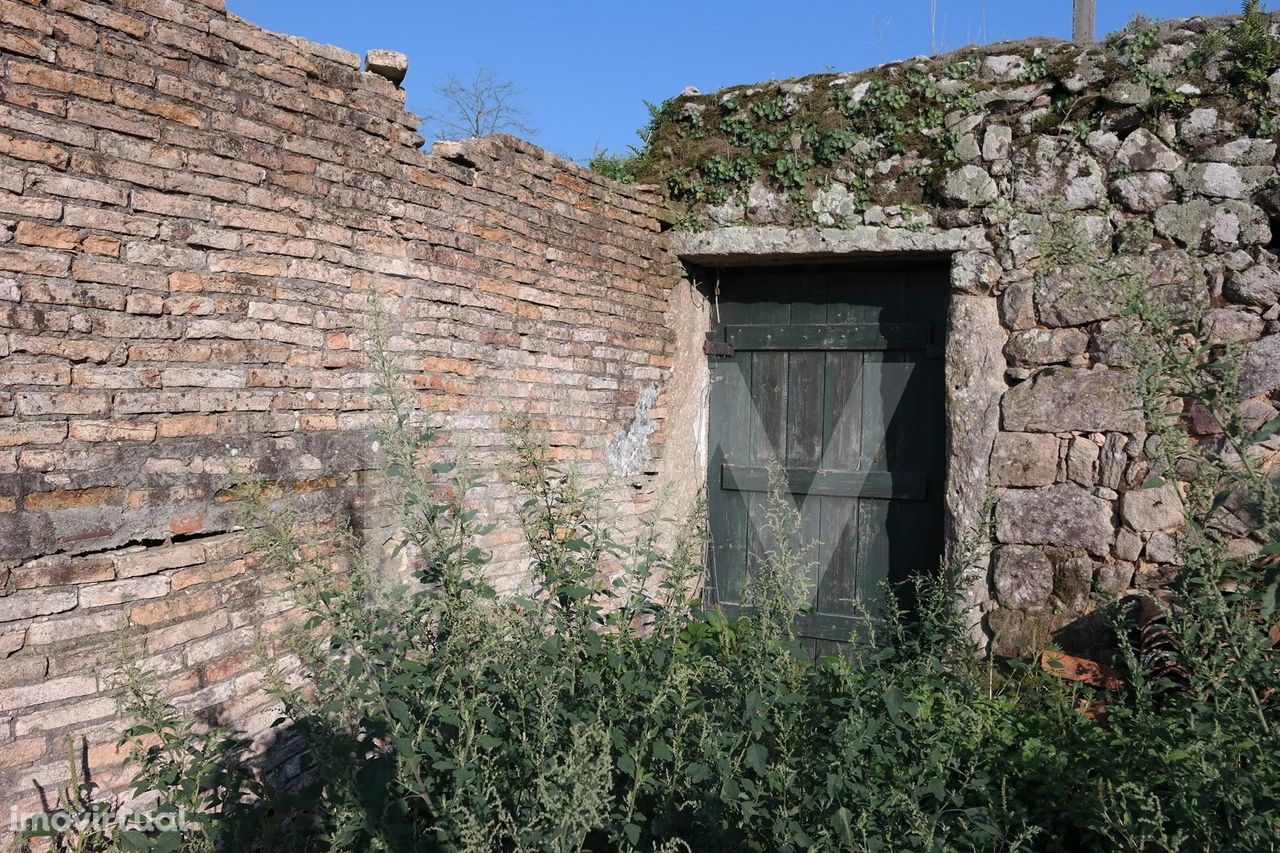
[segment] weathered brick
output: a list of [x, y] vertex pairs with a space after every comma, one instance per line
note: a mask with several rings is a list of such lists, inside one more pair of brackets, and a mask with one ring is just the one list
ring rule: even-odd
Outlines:
[[8, 687], [16, 685], [30, 684], [38, 682], [45, 678], [48, 670], [48, 660], [44, 655], [36, 654], [24, 654], [9, 658], [0, 669], [0, 687]]
[[189, 415], [162, 418], [157, 424], [157, 434], [159, 438], [177, 438], [206, 435], [211, 435], [216, 431], [217, 425], [216, 417], [205, 415]]
[[16, 708], [26, 708], [49, 702], [58, 702], [97, 693], [97, 679], [91, 675], [73, 675], [63, 679], [52, 679], [43, 683], [4, 689], [0, 691], [0, 711], [12, 711]]
[[175, 596], [148, 604], [136, 606], [131, 610], [130, 617], [135, 624], [149, 626], [186, 618], [210, 611], [220, 604], [219, 596], [212, 590], [181, 596]]
[[117, 11], [109, 7], [104, 7], [81, 0], [50, 0], [49, 7], [54, 10], [64, 12], [121, 32], [136, 39], [140, 39], [147, 35], [149, 28], [144, 21]]
[[102, 101], [111, 100], [111, 85], [89, 76], [71, 73], [45, 65], [14, 62], [8, 65], [7, 74], [13, 82]]
[[0, 192], [0, 214], [17, 217], [52, 220], [61, 218], [63, 210], [62, 202], [52, 199], [40, 198], [16, 195], [5, 192]]
[[117, 390], [135, 388], [160, 388], [158, 371], [151, 368], [128, 367], [124, 368], [104, 367], [93, 365], [76, 365], [72, 371], [72, 385], [78, 388], [89, 388]]
[[76, 607], [78, 599], [75, 590], [59, 591], [22, 592], [0, 598], [0, 622], [9, 622], [22, 619], [64, 612]]
[[0, 101], [0, 125], [26, 137], [33, 136], [54, 141], [68, 146], [85, 147], [92, 147], [96, 139], [96, 133], [89, 129], [66, 122], [63, 118], [60, 110], [55, 114], [49, 114]]
[[164, 286], [167, 280], [163, 274], [150, 270], [139, 270], [129, 265], [77, 256], [71, 268], [71, 275], [76, 281], [117, 285], [125, 287], [139, 286], [159, 289]]
[[70, 385], [71, 368], [69, 364], [49, 364], [14, 362], [0, 363], [0, 384], [12, 387], [22, 385]]
[[41, 39], [32, 34], [7, 31], [0, 31], [0, 49], [13, 54], [51, 61], [55, 58], [55, 51]]
[[168, 627], [150, 630], [146, 635], [146, 646], [148, 653], [154, 653], [178, 646], [220, 630], [228, 625], [229, 618], [225, 612], [219, 611], [198, 618], [180, 622]]
[[107, 257], [119, 257], [121, 241], [115, 238], [101, 235], [92, 234], [85, 236], [80, 245], [86, 253]]
[[167, 216], [182, 217], [201, 220], [208, 220], [212, 212], [212, 204], [207, 200], [181, 195], [139, 190], [135, 190], [132, 195], [133, 206], [135, 210], [156, 213]]
[[66, 175], [42, 175], [34, 178], [31, 182], [31, 189], [41, 192], [62, 197], [99, 202], [111, 205], [124, 205], [128, 199], [126, 193], [117, 187], [103, 182]]
[[71, 157], [65, 149], [53, 143], [11, 136], [0, 132], [0, 153], [21, 160], [43, 163], [59, 170], [65, 170]]
[[[0, 566], [0, 601], [75, 591], [76, 609], [12, 620], [0, 634], [0, 657], [13, 654], [10, 678], [49, 680], [96, 674], [109, 664], [110, 637], [131, 614], [145, 637], [148, 661], [190, 705], [224, 704], [231, 721], [254, 721], [265, 697], [250, 668], [252, 638], [284, 630], [306, 617], [287, 595], [288, 578], [257, 568], [246, 537], [211, 535], [231, 519], [228, 442], [238, 445], [247, 466], [302, 481], [286, 486], [307, 501], [353, 497], [362, 516], [386, 501], [376, 483], [350, 477], [370, 465], [365, 437], [384, 417], [372, 406], [364, 318], [376, 293], [392, 311], [393, 347], [419, 398], [459, 415], [459, 427], [486, 457], [495, 445], [501, 397], [509, 395], [546, 419], [557, 449], [597, 462], [603, 441], [632, 416], [636, 387], [659, 384], [671, 366], [665, 288], [648, 270], [669, 260], [639, 199], [624, 189], [613, 204], [603, 184], [518, 143], [477, 143], [484, 168], [472, 169], [422, 154], [399, 89], [360, 74], [356, 57], [271, 35], [223, 14], [218, 0], [0, 2], [0, 220], [0, 408], [0, 472], [18, 485], [0, 496]], [[19, 760], [37, 774], [63, 772], [53, 733], [114, 716], [110, 701], [86, 685], [93, 697], [19, 715], [36, 751]], [[99, 744], [107, 725], [87, 733], [91, 760], [119, 764], [123, 755]], [[517, 562], [518, 535], [492, 536], [506, 562]], [[196, 535], [201, 538], [158, 547], [114, 545]]]
[[125, 309], [126, 313], [158, 316], [163, 313], [164, 301], [160, 296], [152, 293], [133, 293], [128, 296]]
[[163, 547], [140, 550], [132, 553], [122, 554], [115, 557], [117, 575], [121, 578], [128, 578], [151, 574], [167, 569], [178, 568], [205, 563], [205, 554], [203, 546], [198, 542], [187, 542]]
[[249, 340], [257, 340], [261, 335], [261, 327], [258, 323], [250, 321], [207, 320], [201, 319], [188, 324], [186, 337], [191, 338], [225, 338]]
[[0, 751], [0, 767], [15, 767], [30, 763], [40, 758], [45, 752], [47, 745], [46, 738], [39, 736], [23, 737], [6, 743]]
[[172, 272], [168, 278], [169, 292], [174, 293], [197, 293], [203, 291], [203, 279], [198, 273], [188, 272]]
[[13, 352], [48, 356], [75, 361], [103, 362], [111, 357], [113, 347], [100, 341], [27, 335], [15, 333], [9, 337]]
[[15, 395], [16, 408], [18, 413], [25, 416], [38, 416], [54, 414], [89, 415], [105, 415], [111, 410], [111, 397], [105, 394], [76, 391], [50, 393], [22, 392]]
[[212, 349], [209, 345], [180, 342], [175, 343], [137, 344], [129, 348], [128, 355], [129, 361], [196, 362], [206, 362], [212, 357]]
[[40, 560], [34, 563], [14, 568], [11, 573], [17, 590], [99, 582], [113, 579], [115, 575], [114, 565], [109, 558], [97, 557], [68, 557], [57, 559], [47, 564], [42, 564]]
[[171, 577], [171, 586], [175, 592], [191, 586], [214, 582], [242, 575], [246, 572], [247, 564], [246, 560], [236, 560], [228, 563], [217, 565], [207, 565], [182, 570], [174, 573]]
[[0, 631], [0, 660], [7, 658], [24, 647], [26, 638], [26, 627], [13, 628], [11, 625], [8, 630]]
[[185, 660], [188, 665], [201, 664], [247, 648], [252, 645], [255, 631], [250, 627], [244, 627], [225, 632], [203, 639], [191, 642], [185, 649]]
[[101, 468], [114, 462], [117, 455], [113, 448], [91, 448], [83, 450], [68, 450], [64, 448], [52, 448], [48, 449], [27, 449], [22, 451], [20, 459], [22, 470], [41, 471], [59, 471], [63, 472], [76, 471], [89, 471]]
[[16, 242], [25, 245], [36, 246], [54, 249], [69, 250], [77, 247], [80, 241], [78, 232], [69, 228], [45, 225], [27, 221], [18, 222], [14, 237]]
[[84, 608], [102, 607], [161, 597], [169, 593], [169, 577], [162, 575], [151, 575], [141, 577], [88, 585], [80, 589], [80, 606]]
[[183, 514], [175, 516], [170, 519], [169, 526], [170, 533], [176, 536], [181, 535], [187, 535], [201, 531], [204, 527], [204, 515], [195, 515]]
[[45, 511], [104, 506], [121, 504], [124, 497], [124, 487], [95, 487], [84, 489], [58, 489], [51, 491], [29, 493], [24, 499], [24, 509], [36, 511]]
[[145, 747], [158, 742], [159, 735], [146, 735], [121, 744], [113, 729], [105, 740], [99, 743], [89, 743], [85, 753], [85, 761], [87, 766], [96, 768], [95, 781], [107, 768], [120, 767], [127, 773], [132, 772], [128, 763], [136, 741]]
[[159, 139], [159, 129], [154, 123], [141, 120], [128, 110], [112, 105], [79, 101], [73, 101], [68, 106], [67, 117], [70, 121], [87, 126], [150, 139]]
[[197, 250], [184, 249], [147, 242], [132, 241], [124, 244], [122, 257], [128, 264], [151, 265], [185, 269], [196, 269], [205, 266], [205, 253]]
[[161, 383], [165, 387], [242, 388], [246, 386], [246, 371], [238, 369], [195, 367], [174, 367], [161, 370]]
[[63, 217], [64, 224], [70, 227], [96, 229], [131, 236], [154, 238], [159, 234], [160, 221], [151, 217], [135, 216], [108, 209], [77, 206], [68, 204], [65, 209]]
[[109, 696], [100, 696], [91, 699], [63, 704], [44, 710], [22, 714], [15, 720], [15, 733], [20, 737], [35, 733], [52, 731], [74, 725], [79, 726], [113, 716], [118, 712], [116, 698]]
[[17, 446], [61, 443], [67, 437], [68, 429], [66, 422], [17, 422], [6, 419], [0, 421], [0, 447], [12, 447]]
[[149, 442], [156, 437], [156, 425], [150, 422], [121, 420], [110, 421], [88, 420], [79, 420], [69, 423], [69, 437], [76, 440], [92, 442], [117, 441], [132, 441]]
[[33, 248], [31, 249], [0, 249], [0, 270], [33, 275], [56, 277], [65, 277], [70, 270], [71, 256]]
[[129, 87], [115, 87], [115, 103], [126, 110], [136, 111], [191, 127], [200, 127], [203, 123], [203, 112], [192, 107], [166, 100], [149, 97]]
[[[125, 301], [124, 294], [115, 288], [103, 287], [96, 284], [68, 284], [61, 282], [33, 279], [23, 283], [22, 288], [23, 300], [27, 302], [60, 305], [70, 305], [113, 312], [118, 312], [124, 307]], [[84, 315], [78, 315], [75, 330], [79, 332], [88, 331], [83, 320], [78, 319]]]
[[121, 610], [113, 611], [89, 611], [51, 620], [35, 622], [28, 627], [26, 643], [30, 646], [39, 646], [81, 639], [88, 636], [105, 634], [117, 631], [127, 623], [127, 617]]

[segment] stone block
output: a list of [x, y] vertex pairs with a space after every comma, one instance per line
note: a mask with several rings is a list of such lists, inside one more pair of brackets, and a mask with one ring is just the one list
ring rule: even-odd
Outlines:
[[1084, 549], [1096, 556], [1109, 555], [1114, 535], [1112, 504], [1077, 484], [1060, 484], [1049, 488], [1008, 490], [1000, 498], [996, 507], [996, 533], [998, 541], [1008, 544], [1043, 545]]
[[1146, 532], [1167, 529], [1181, 526], [1184, 522], [1184, 509], [1179, 490], [1174, 483], [1166, 483], [1158, 487], [1130, 490], [1121, 497], [1121, 517], [1128, 526], [1137, 532]]
[[1016, 332], [1011, 335], [1005, 351], [1010, 358], [1022, 364], [1036, 366], [1065, 363], [1086, 351], [1090, 336], [1084, 331], [1073, 328], [1060, 328], [1058, 329], [1032, 329]]
[[1224, 284], [1223, 293], [1234, 302], [1264, 308], [1268, 308], [1280, 301], [1280, 272], [1269, 267], [1260, 264], [1250, 266], [1239, 272], [1234, 271], [1229, 274]]
[[1047, 434], [1002, 432], [997, 434], [991, 458], [990, 471], [991, 484], [996, 486], [1031, 487], [1050, 485], [1056, 481], [1059, 458], [1059, 441], [1056, 436]]
[[1111, 164], [1112, 169], [1134, 172], [1172, 172], [1184, 165], [1184, 159], [1149, 130], [1139, 127], [1126, 137], [1114, 157]]
[[1054, 585], [1054, 569], [1048, 557], [1042, 548], [1018, 545], [1005, 545], [995, 550], [993, 567], [994, 583], [997, 596], [1001, 604], [1016, 609], [1027, 609], [1043, 605], [1052, 593]]
[[949, 201], [959, 205], [975, 207], [985, 206], [995, 201], [998, 196], [998, 189], [993, 178], [981, 167], [973, 165], [966, 165], [948, 174], [943, 182], [942, 191], [943, 197]]
[[1280, 387], [1280, 335], [1270, 335], [1248, 345], [1244, 351], [1241, 391], [1245, 397], [1270, 393]]
[[1029, 432], [1136, 432], [1143, 429], [1144, 421], [1132, 375], [1121, 371], [1049, 368], [1006, 392], [1002, 402], [1002, 423], [1005, 430]]
[[1067, 457], [1067, 471], [1069, 479], [1083, 486], [1092, 487], [1096, 483], [1098, 474], [1100, 450], [1099, 445], [1090, 438], [1082, 436], [1077, 436], [1071, 440]]

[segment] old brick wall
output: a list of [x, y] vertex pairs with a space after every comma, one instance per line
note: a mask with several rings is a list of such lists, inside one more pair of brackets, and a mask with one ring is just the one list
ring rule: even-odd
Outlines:
[[[0, 805], [30, 810], [66, 777], [64, 735], [79, 737], [95, 780], [109, 788], [121, 780], [117, 711], [104, 677], [114, 632], [127, 624], [137, 650], [180, 703], [257, 732], [274, 717], [250, 648], [256, 636], [273, 636], [297, 617], [280, 581], [264, 573], [234, 525], [236, 506], [225, 491], [237, 475], [281, 480], [300, 502], [354, 516], [381, 543], [370, 396], [365, 350], [366, 313], [374, 293], [390, 316], [392, 342], [422, 404], [441, 410], [484, 467], [493, 459], [505, 410], [532, 414], [560, 457], [612, 478], [623, 525], [650, 506], [661, 471], [667, 379], [676, 345], [666, 317], [676, 273], [660, 237], [658, 198], [613, 184], [512, 137], [451, 144], [425, 155], [402, 91], [345, 51], [263, 31], [225, 12], [220, 0], [0, 0], [0, 599]], [[509, 587], [520, 581], [518, 535], [506, 524], [490, 538], [496, 580]], [[483, 503], [500, 514], [504, 489], [493, 484]]]

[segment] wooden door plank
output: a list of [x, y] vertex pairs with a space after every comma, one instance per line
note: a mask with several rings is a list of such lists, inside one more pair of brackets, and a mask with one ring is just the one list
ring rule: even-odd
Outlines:
[[[861, 450], [862, 354], [855, 352], [825, 353], [824, 441], [823, 466], [831, 469], [858, 470]], [[858, 524], [858, 501], [852, 498], [831, 496], [823, 498], [821, 566], [817, 600], [817, 611], [828, 614], [852, 614], [854, 610]]]
[[840, 351], [922, 349], [931, 343], [932, 327], [930, 323], [903, 323], [797, 324], [783, 325], [758, 324], [744, 325], [726, 325], [722, 337], [737, 350]]
[[[801, 496], [822, 496], [887, 500], [922, 501], [928, 499], [927, 478], [924, 474], [908, 471], [844, 471], [786, 466], [784, 470], [787, 478], [787, 486], [791, 494]], [[770, 491], [769, 470], [764, 466], [748, 466], [725, 464], [721, 468], [720, 489], [764, 493]]]
[[[710, 361], [711, 380], [709, 396], [711, 411], [708, 451], [710, 470], [717, 472], [725, 465], [748, 460], [750, 434], [744, 425], [749, 423], [752, 407], [750, 395], [751, 355], [745, 353], [730, 359], [714, 359]], [[710, 545], [709, 552], [713, 591], [718, 600], [737, 602], [744, 584], [748, 546], [748, 501], [746, 496], [717, 488], [708, 488], [708, 504]]]
[[[787, 450], [783, 462], [789, 471], [800, 469], [817, 469], [821, 462], [824, 385], [824, 353], [816, 351], [794, 351], [789, 354], [787, 385]], [[819, 576], [817, 560], [821, 547], [821, 497], [809, 491], [792, 488], [800, 518], [798, 541], [792, 544], [801, 556], [808, 573], [808, 592], [810, 605], [816, 604], [817, 583]], [[801, 297], [791, 305], [791, 327], [806, 327], [825, 318], [825, 304], [812, 297], [822, 294], [810, 275], [796, 281]], [[788, 476], [789, 488], [793, 478]]]
[[[785, 352], [746, 352], [752, 362], [751, 411], [746, 422], [750, 424], [749, 465], [766, 466], [771, 462], [785, 459], [786, 450], [787, 376], [789, 354]], [[760, 275], [755, 283], [758, 298], [745, 306], [749, 324], [781, 324], [789, 321], [791, 310], [789, 299], [793, 292], [779, 285], [771, 275]], [[747, 582], [762, 559], [776, 547], [767, 525], [768, 495], [763, 493], [746, 493], [748, 520], [748, 551], [746, 557]]]

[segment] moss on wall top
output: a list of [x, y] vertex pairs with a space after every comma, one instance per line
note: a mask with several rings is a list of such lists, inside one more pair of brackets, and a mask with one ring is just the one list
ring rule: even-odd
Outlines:
[[1234, 123], [1243, 135], [1272, 136], [1277, 130], [1280, 53], [1272, 19], [1254, 0], [1242, 16], [1154, 23], [1140, 20], [1091, 48], [1043, 38], [960, 50], [942, 57], [912, 59], [855, 73], [815, 75], [674, 98], [655, 111], [646, 146], [631, 170], [639, 179], [660, 185], [680, 212], [684, 228], [733, 223], [842, 226], [895, 217], [909, 225], [917, 208], [974, 207], [991, 195], [987, 170], [964, 165], [1001, 159], [1045, 136], [1085, 138], [1097, 131], [1128, 132], [1139, 126], [1154, 128], [1205, 107], [1217, 108], [1217, 121]]

